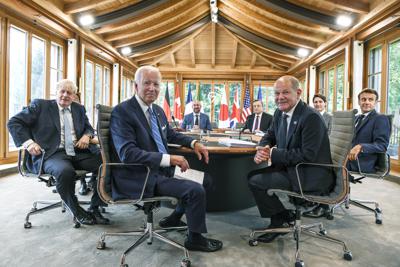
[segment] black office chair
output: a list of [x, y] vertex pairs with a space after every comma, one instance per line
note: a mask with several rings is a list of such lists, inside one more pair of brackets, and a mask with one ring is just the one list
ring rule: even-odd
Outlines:
[[[322, 222], [305, 225], [301, 224], [301, 219], [302, 213], [310, 210], [309, 206], [303, 204], [311, 202], [319, 204], [332, 205], [343, 202], [349, 194], [348, 176], [348, 172], [346, 168], [347, 156], [351, 148], [351, 143], [354, 133], [354, 127], [355, 111], [337, 111], [333, 113], [333, 122], [331, 134], [329, 137], [331, 154], [333, 164], [299, 163], [296, 167], [296, 173], [300, 191], [299, 193], [285, 190], [273, 189], [268, 190], [268, 195], [276, 194], [281, 200], [287, 209], [291, 209], [296, 211], [296, 220], [294, 226], [284, 228], [253, 230], [250, 235], [249, 245], [254, 246], [258, 244], [257, 238], [254, 236], [259, 233], [292, 233], [296, 242], [295, 263], [295, 267], [303, 267], [305, 263], [301, 260], [300, 253], [300, 238], [301, 234], [305, 234], [309, 236], [317, 238], [342, 245], [344, 253], [343, 258], [348, 261], [352, 261], [352, 254], [346, 245], [344, 241], [328, 236]], [[313, 195], [303, 192], [298, 170], [302, 167], [308, 165], [332, 167], [335, 171], [336, 175], [336, 182], [335, 186], [327, 196]], [[317, 231], [311, 230], [318, 227]]]
[[[43, 149], [42, 151], [40, 165], [39, 169], [39, 173], [33, 173], [31, 170], [32, 163], [32, 159], [30, 155], [26, 149], [20, 149], [18, 156], [18, 170], [20, 174], [24, 177], [33, 178], [37, 178], [39, 182], [44, 182], [47, 187], [51, 187], [55, 185], [56, 182], [54, 176], [42, 172], [42, 166], [45, 153]], [[66, 209], [64, 204], [61, 199], [59, 200], [38, 200], [33, 202], [33, 207], [27, 214], [25, 219], [24, 228], [28, 229], [32, 227], [32, 224], [29, 220], [30, 216], [36, 214], [40, 213], [56, 208], [61, 207], [61, 211], [64, 213]], [[83, 170], [76, 170], [76, 180], [80, 179], [88, 174], [88, 172]], [[74, 228], [80, 228], [80, 223], [73, 217]], [[78, 201], [79, 204], [86, 205], [90, 204], [90, 201]], [[53, 189], [53, 193], [57, 193], [56, 189]], [[42, 207], [38, 208], [38, 205], [43, 205]]]
[[[140, 236], [121, 256], [120, 263], [120, 267], [129, 267], [125, 262], [127, 254], [146, 240], [148, 244], [152, 244], [153, 237], [161, 241], [183, 250], [185, 256], [181, 261], [181, 267], [187, 267], [191, 265], [188, 252], [186, 248], [180, 244], [168, 238], [164, 237], [161, 233], [174, 230], [186, 230], [188, 227], [174, 227], [162, 229], [157, 229], [153, 227], [153, 215], [154, 209], [159, 207], [161, 202], [169, 202], [174, 205], [177, 204], [177, 199], [173, 197], [161, 196], [146, 198], [143, 197], [150, 171], [150, 168], [141, 164], [110, 163], [109, 141], [110, 135], [109, 124], [112, 108], [104, 105], [96, 104], [98, 119], [97, 130], [100, 143], [102, 159], [102, 164], [99, 169], [98, 188], [98, 192], [101, 199], [108, 204], [123, 204], [134, 205], [138, 209], [143, 210], [146, 216], [146, 223], [144, 228], [132, 231], [120, 232], [104, 232], [101, 236], [97, 246], [98, 249], [105, 249], [106, 245], [105, 240], [106, 236]], [[111, 196], [111, 178], [110, 176], [111, 168], [122, 168], [127, 166], [147, 169], [147, 172], [139, 199], [126, 199], [114, 201]], [[132, 176], [136, 175], [133, 171]]]
[[[384, 179], [390, 172], [390, 156], [387, 152], [377, 153], [378, 157], [377, 165], [375, 166], [377, 171], [374, 173], [364, 173], [360, 167], [360, 163], [357, 157], [358, 172], [352, 171], [348, 172], [354, 177], [350, 182], [355, 183], [362, 183], [362, 180], [368, 177], [371, 178]], [[375, 224], [382, 224], [383, 221], [382, 216], [382, 210], [378, 202], [374, 200], [364, 200], [351, 198], [350, 193], [343, 203], [340, 203], [332, 207], [327, 217], [329, 219], [333, 219], [335, 209], [345, 204], [345, 208], [348, 209], [350, 205], [353, 205], [368, 211], [374, 213], [375, 217]], [[393, 115], [386, 115], [389, 121], [390, 127], [390, 134], [392, 131]], [[365, 204], [373, 204], [376, 208], [371, 208]]]

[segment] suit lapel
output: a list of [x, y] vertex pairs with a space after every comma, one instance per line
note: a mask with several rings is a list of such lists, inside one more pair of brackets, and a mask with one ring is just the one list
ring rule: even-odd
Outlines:
[[287, 136], [286, 141], [286, 147], [288, 146], [294, 133], [296, 128], [297, 128], [298, 122], [304, 106], [303, 107], [303, 103], [300, 99], [300, 101], [294, 111], [291, 119]]
[[145, 128], [151, 137], [153, 138], [152, 136], [151, 129], [148, 122], [146, 117], [143, 111], [135, 97], [134, 95], [129, 101], [133, 102], [132, 103], [132, 107], [134, 108], [135, 112], [134, 112], [137, 116], [142, 125], [144, 125]]
[[55, 125], [58, 132], [61, 132], [60, 127], [61, 129], [60, 122], [60, 118], [58, 106], [56, 101], [54, 99], [50, 107], [50, 113], [51, 111], [50, 117], [52, 118], [53, 122]]
[[360, 125], [360, 126], [356, 128], [356, 135], [361, 129], [362, 128], [370, 121], [368, 120], [370, 120], [377, 114], [375, 110], [372, 110], [369, 115], [360, 122], [359, 121]]

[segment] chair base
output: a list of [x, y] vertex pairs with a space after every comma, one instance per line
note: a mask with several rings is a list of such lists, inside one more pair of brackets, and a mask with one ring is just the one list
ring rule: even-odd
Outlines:
[[[335, 209], [344, 205], [347, 210], [351, 204], [352, 205], [353, 205], [370, 212], [374, 213], [375, 217], [375, 223], [378, 224], [382, 224], [383, 220], [382, 215], [382, 211], [380, 207], [378, 202], [373, 200], [366, 200], [352, 199], [348, 196], [343, 202], [338, 204], [334, 206], [330, 209], [330, 213], [328, 214], [327, 218], [331, 220], [334, 218], [334, 213]], [[375, 207], [375, 209], [370, 207], [364, 204], [373, 204]]]
[[106, 248], [106, 244], [105, 239], [108, 236], [139, 236], [139, 239], [123, 252], [121, 256], [120, 263], [120, 267], [129, 267], [125, 262], [127, 255], [134, 249], [147, 240], [147, 244], [151, 245], [153, 241], [153, 237], [163, 242], [171, 245], [179, 249], [183, 250], [184, 256], [181, 262], [181, 267], [190, 267], [191, 263], [188, 250], [182, 245], [160, 234], [173, 230], [183, 230], [187, 229], [187, 226], [179, 227], [175, 227], [156, 229], [153, 228], [153, 215], [152, 211], [148, 211], [147, 218], [147, 222], [145, 227], [141, 229], [131, 231], [119, 232], [104, 232], [101, 236], [99, 240], [96, 248], [101, 250]]
[[[29, 220], [31, 215], [42, 213], [46, 211], [61, 207], [61, 212], [65, 213], [66, 209], [64, 204], [62, 200], [57, 201], [39, 200], [34, 202], [33, 201], [33, 206], [32, 208], [27, 214], [25, 218], [24, 229], [28, 229], [32, 227], [32, 223]], [[81, 224], [77, 221], [75, 217], [73, 219], [74, 224], [74, 228], [79, 228]], [[89, 205], [91, 201], [79, 201], [77, 202], [81, 205]], [[38, 208], [38, 205], [45, 205], [45, 206]]]
[[[296, 242], [295, 263], [295, 267], [300, 267], [304, 266], [304, 262], [302, 260], [300, 256], [300, 246], [299, 242], [301, 234], [307, 235], [311, 237], [317, 238], [334, 243], [342, 245], [343, 249], [343, 258], [348, 261], [352, 261], [352, 254], [346, 245], [344, 241], [340, 240], [328, 235], [324, 227], [322, 222], [310, 224], [302, 225], [301, 223], [301, 219], [297, 219], [294, 226], [283, 228], [263, 229], [253, 230], [250, 234], [249, 246], [254, 246], [258, 245], [257, 237], [255, 237], [256, 234], [275, 233], [293, 233], [294, 238]], [[312, 229], [314, 228], [319, 228], [319, 232]]]

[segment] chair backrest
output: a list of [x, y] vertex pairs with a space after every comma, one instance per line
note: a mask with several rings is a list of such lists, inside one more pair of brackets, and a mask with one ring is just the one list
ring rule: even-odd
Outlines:
[[331, 133], [329, 137], [330, 141], [331, 156], [333, 164], [344, 167], [341, 169], [336, 169], [336, 181], [335, 186], [333, 190], [330, 194], [330, 197], [338, 199], [344, 199], [349, 192], [348, 175], [346, 167], [348, 154], [352, 147], [352, 142], [354, 134], [354, 127], [356, 110], [349, 111], [337, 111], [333, 112], [333, 119], [332, 124]]
[[[110, 146], [109, 142], [110, 134], [110, 129], [109, 129], [112, 107], [98, 104], [96, 105], [97, 113], [97, 133], [101, 150], [102, 166], [104, 166], [110, 162]], [[102, 167], [99, 169], [98, 186], [98, 193], [100, 197], [104, 202], [109, 203], [112, 201], [111, 192], [111, 183], [110, 168]]]

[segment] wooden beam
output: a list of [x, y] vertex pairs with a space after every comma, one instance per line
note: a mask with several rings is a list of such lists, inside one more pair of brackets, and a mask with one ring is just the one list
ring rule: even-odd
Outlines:
[[107, 5], [111, 4], [116, 1], [112, 0], [82, 0], [77, 2], [67, 3], [65, 4], [63, 9], [64, 13], [68, 14], [72, 14], [76, 13], [83, 12], [93, 9], [95, 9], [102, 5]]
[[252, 52], [256, 53], [259, 57], [267, 63], [274, 68], [277, 68], [279, 70], [283, 70], [282, 67], [279, 66], [267, 59], [261, 55], [256, 51], [255, 51], [250, 48], [242, 41], [232, 33], [226, 28], [223, 25], [223, 28], [232, 38], [237, 40], [238, 42], [239, 43], [248, 49]]
[[236, 58], [237, 57], [238, 43], [237, 39], [235, 39], [233, 40], [232, 55], [231, 64], [231, 68], [235, 68]]
[[190, 49], [191, 63], [192, 67], [195, 67], [195, 49], [194, 38], [191, 38], [190, 41]]
[[176, 66], [176, 63], [174, 55], [174, 53], [170, 53], [170, 57], [172, 65], [175, 69]]
[[[205, 24], [207, 25], [204, 25], [189, 36], [185, 38], [182, 42], [172, 48], [170, 52], [173, 53], [177, 51], [189, 43], [192, 38], [194, 39], [197, 36], [205, 29], [206, 29], [209, 24]], [[164, 54], [164, 55], [153, 61], [153, 64], [156, 64], [165, 59], [165, 56], [166, 58], [168, 54]]]
[[398, 12], [398, 13], [387, 18], [375, 24], [356, 34], [356, 40], [364, 40], [368, 38], [369, 39], [374, 35], [378, 34], [386, 29], [389, 29], [398, 23], [399, 23], [400, 19], [400, 12]]
[[333, 4], [340, 9], [356, 13], [362, 14], [366, 14], [370, 11], [370, 7], [369, 3], [361, 1], [347, 0], [333, 0], [335, 1], [327, 0], [323, 0], [325, 1]]
[[256, 62], [257, 56], [254, 52], [252, 55], [252, 57], [250, 65], [250, 69], [254, 68]]
[[216, 25], [215, 23], [211, 23], [211, 66], [214, 68], [216, 61]]
[[[209, 76], [216, 74], [223, 74], [228, 75], [226, 74], [241, 73], [258, 73], [267, 76], [272, 76], [270, 75], [279, 76], [283, 75], [287, 72], [284, 70], [279, 71], [268, 67], [256, 67], [251, 69], [247, 66], [237, 66], [233, 69], [230, 68], [230, 65], [218, 65], [213, 69], [211, 68], [211, 64], [196, 64], [196, 68], [191, 67], [183, 64], [177, 64], [176, 68], [173, 69], [174, 72], [185, 73], [195, 73], [199, 75], [201, 73], [205, 74], [206, 72]], [[160, 65], [159, 68], [162, 73], [167, 72], [171, 72], [171, 67], [168, 65]]]
[[102, 38], [106, 41], [112, 41], [129, 38], [130, 37], [136, 37], [149, 32], [153, 30], [153, 32], [159, 30], [163, 27], [170, 31], [174, 30], [174, 29], [191, 21], [200, 14], [208, 11], [208, 5], [200, 1], [188, 7], [185, 5], [178, 8], [169, 12], [161, 11], [163, 12], [155, 13], [159, 16], [151, 16], [154, 18], [146, 18], [142, 20], [137, 20], [127, 21], [123, 29], [116, 29], [109, 33], [105, 33]]

